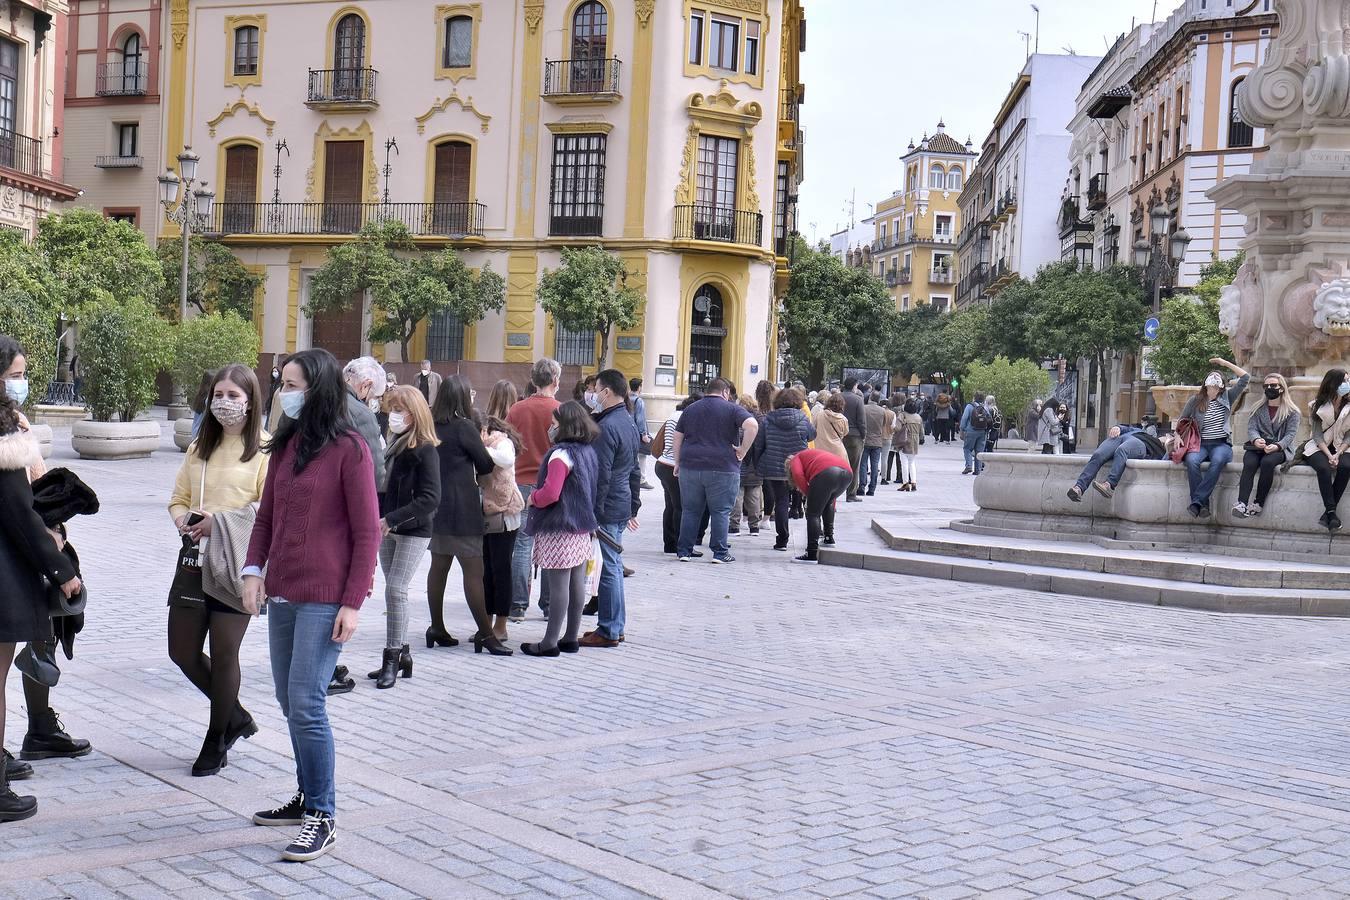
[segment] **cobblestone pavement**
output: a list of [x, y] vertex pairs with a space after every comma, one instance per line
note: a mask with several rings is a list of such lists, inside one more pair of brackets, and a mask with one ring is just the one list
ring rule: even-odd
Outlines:
[[[1215, 615], [792, 564], [768, 536], [735, 540], [736, 565], [679, 564], [659, 553], [659, 491], [645, 493], [644, 529], [629, 539], [629, 639], [623, 647], [547, 661], [415, 648], [416, 677], [380, 693], [367, 681], [329, 705], [338, 741], [340, 836], [334, 853], [308, 866], [277, 862], [287, 834], [250, 826], [247, 814], [286, 798], [294, 787], [288, 740], [271, 694], [263, 626], [246, 638], [243, 700], [263, 727], [215, 778], [188, 775], [205, 728], [206, 704], [166, 659], [163, 610], [175, 542], [163, 509], [180, 456], [169, 449], [146, 461], [98, 464], [72, 460], [66, 436], [58, 431], [57, 454], [101, 493], [105, 512], [73, 529], [93, 595], [87, 629], [54, 697], [70, 731], [93, 740], [95, 752], [82, 760], [39, 762], [37, 777], [20, 785], [42, 799], [38, 818], [0, 827], [0, 893], [18, 897], [364, 896], [916, 896], [936, 898], [1049, 896], [1344, 896], [1350, 893], [1349, 622]], [[947, 519], [970, 509], [970, 479], [958, 476], [957, 450], [928, 445], [918, 494], [882, 489], [877, 497], [841, 508], [840, 546], [878, 544], [866, 528], [872, 513]], [[342, 660], [360, 676], [377, 663], [384, 629], [379, 590]], [[23, 728], [17, 679], [10, 678], [11, 749]], [[513, 629], [512, 642], [539, 638], [538, 614]], [[471, 621], [455, 595], [451, 628], [462, 636]], [[427, 625], [418, 590], [413, 634]]]

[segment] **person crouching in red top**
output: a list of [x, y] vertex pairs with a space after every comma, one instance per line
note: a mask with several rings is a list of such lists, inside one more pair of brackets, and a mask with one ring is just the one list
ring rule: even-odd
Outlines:
[[820, 449], [806, 449], [790, 456], [786, 461], [786, 472], [793, 485], [806, 499], [806, 510], [808, 545], [804, 554], [795, 558], [795, 562], [808, 563], [817, 561], [823, 523], [823, 541], [827, 546], [835, 544], [834, 535], [835, 503], [852, 482], [852, 471], [847, 459]]

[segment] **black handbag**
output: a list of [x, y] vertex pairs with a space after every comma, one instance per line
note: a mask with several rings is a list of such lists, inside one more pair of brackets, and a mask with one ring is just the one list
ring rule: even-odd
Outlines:
[[[205, 599], [201, 564], [200, 545], [185, 534], [182, 538], [182, 546], [178, 555], [174, 576], [170, 589], [168, 600], [169, 606], [194, 606], [203, 604]], [[206, 470], [206, 463], [203, 459], [201, 477], [198, 497], [200, 502], [204, 502], [204, 489]], [[203, 521], [205, 516], [197, 512], [193, 512], [186, 518], [186, 524], [193, 525]]]

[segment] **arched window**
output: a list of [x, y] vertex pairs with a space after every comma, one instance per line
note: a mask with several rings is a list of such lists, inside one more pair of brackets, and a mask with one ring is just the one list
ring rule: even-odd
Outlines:
[[1230, 118], [1228, 132], [1228, 147], [1233, 148], [1252, 147], [1254, 138], [1254, 134], [1252, 126], [1241, 119], [1237, 101], [1239, 88], [1244, 79], [1238, 79], [1233, 83], [1230, 94]]
[[444, 68], [467, 68], [473, 65], [473, 19], [468, 16], [454, 16], [447, 19], [445, 25], [445, 51]]
[[259, 49], [259, 27], [250, 25], [237, 27], [234, 32], [234, 50], [233, 71], [235, 76], [252, 76], [258, 74]]
[[338, 21], [335, 34], [334, 55], [334, 68], [338, 70], [355, 70], [363, 68], [365, 64], [366, 23], [362, 17], [353, 12], [344, 16]]
[[961, 168], [953, 166], [947, 173], [946, 180], [946, 187], [948, 191], [960, 191], [963, 186], [963, 174]]
[[945, 187], [945, 172], [940, 164], [935, 164], [931, 165], [929, 176], [929, 188], [941, 190]]
[[122, 49], [123, 60], [122, 79], [122, 92], [128, 94], [140, 94], [144, 92], [142, 65], [143, 58], [141, 38], [139, 33], [133, 32], [126, 37]]
[[607, 11], [604, 5], [596, 0], [589, 0], [577, 8], [573, 16], [572, 27], [570, 75], [572, 93], [599, 93], [606, 90], [605, 84], [607, 44]]

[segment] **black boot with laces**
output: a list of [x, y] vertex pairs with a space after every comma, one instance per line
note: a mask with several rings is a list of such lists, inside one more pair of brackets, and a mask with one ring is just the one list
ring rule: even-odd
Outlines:
[[34, 815], [37, 808], [37, 800], [31, 796], [19, 796], [9, 789], [8, 778], [0, 767], [0, 822], [16, 821], [26, 819]]
[[64, 730], [61, 722], [56, 712], [49, 708], [38, 714], [22, 744], [20, 758], [24, 760], [39, 760], [53, 758], [76, 758], [89, 754], [92, 748], [88, 740], [71, 738]]
[[282, 858], [287, 861], [304, 862], [310, 861], [324, 855], [335, 844], [336, 832], [335, 819], [329, 815], [306, 809], [304, 814], [300, 832], [295, 839], [282, 853]]

